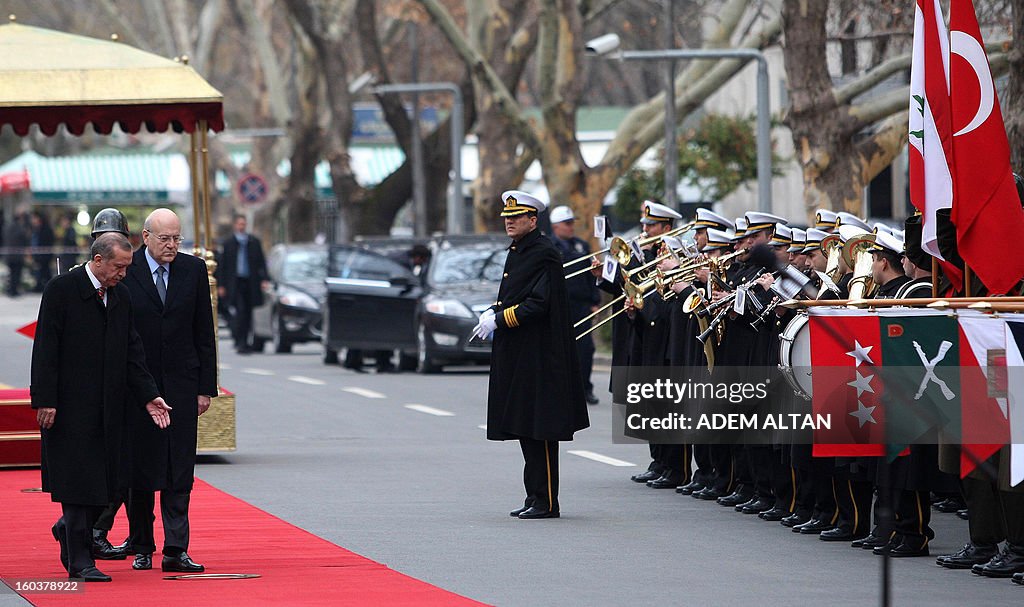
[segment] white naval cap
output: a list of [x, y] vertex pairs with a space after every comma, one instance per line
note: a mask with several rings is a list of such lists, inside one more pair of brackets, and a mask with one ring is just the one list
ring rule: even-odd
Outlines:
[[746, 234], [748, 223], [745, 217], [738, 217], [735, 222], [735, 227], [732, 238], [734, 242], [738, 241], [744, 238]]
[[790, 252], [799, 254], [802, 253], [806, 245], [806, 236], [807, 232], [805, 230], [798, 228], [792, 228], [792, 235], [791, 239], [792, 243], [788, 250]]
[[867, 234], [871, 234], [870, 230], [856, 225], [845, 224], [838, 227], [838, 233], [842, 242], [846, 242], [853, 238], [855, 238]]
[[713, 228], [707, 228], [707, 243], [704, 248], [705, 250], [723, 248], [732, 246], [736, 238], [735, 232], [731, 230], [721, 230]]
[[837, 214], [831, 210], [822, 208], [817, 210], [815, 216], [815, 225], [814, 227], [818, 229], [831, 230], [835, 228], [837, 218]]
[[904, 244], [903, 240], [888, 232], [881, 231], [877, 233], [874, 240], [875, 246], [872, 250], [883, 250], [898, 255], [902, 255], [904, 251]]
[[777, 224], [772, 238], [768, 244], [771, 246], [784, 246], [789, 247], [792, 243], [792, 230], [786, 224]]
[[503, 217], [516, 216], [526, 213], [543, 211], [548, 207], [546, 203], [532, 195], [522, 191], [516, 190], [510, 190], [502, 193], [503, 209], [499, 216]]
[[756, 211], [749, 211], [744, 215], [747, 222], [746, 235], [748, 235], [770, 228], [774, 225], [784, 225], [788, 223], [786, 219], [773, 214]]
[[820, 249], [822, 240], [828, 236], [830, 236], [830, 233], [824, 230], [816, 228], [809, 228], [806, 233], [806, 240], [803, 252], [810, 252], [816, 249]]
[[670, 222], [682, 218], [681, 214], [664, 205], [646, 199], [643, 206], [643, 211], [641, 223], [650, 224], [661, 222]]
[[570, 221], [574, 221], [575, 217], [571, 208], [565, 205], [561, 205], [552, 209], [549, 215], [550, 223], [552, 224]]
[[726, 218], [706, 208], [697, 208], [696, 214], [695, 229], [706, 228], [714, 228], [720, 230], [730, 230], [735, 228], [735, 224]]
[[867, 232], [872, 232], [872, 227], [863, 220], [853, 214], [843, 211], [837, 213], [836, 226], [838, 228], [847, 225], [856, 226]]

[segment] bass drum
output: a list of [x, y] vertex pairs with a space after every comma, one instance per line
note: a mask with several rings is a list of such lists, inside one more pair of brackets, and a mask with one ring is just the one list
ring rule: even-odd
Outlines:
[[806, 400], [811, 400], [812, 391], [810, 334], [807, 314], [801, 313], [794, 317], [787, 325], [780, 335], [779, 347], [780, 361], [779, 367], [786, 380], [794, 390], [797, 396]]

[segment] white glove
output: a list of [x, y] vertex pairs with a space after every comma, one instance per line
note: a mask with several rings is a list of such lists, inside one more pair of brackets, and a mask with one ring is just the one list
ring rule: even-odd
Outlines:
[[492, 309], [488, 309], [481, 315], [479, 323], [474, 328], [474, 334], [481, 339], [486, 340], [492, 337], [494, 331], [497, 327], [495, 319], [495, 313]]

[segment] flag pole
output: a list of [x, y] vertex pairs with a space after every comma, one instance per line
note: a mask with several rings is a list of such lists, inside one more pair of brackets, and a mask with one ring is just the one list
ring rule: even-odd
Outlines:
[[1014, 304], [1024, 305], [1024, 296], [980, 296], [976, 297], [938, 298], [873, 299], [847, 300], [788, 300], [777, 305], [786, 308], [797, 309], [815, 307], [840, 307], [845, 306], [868, 307], [893, 307], [897, 306], [914, 307], [920, 307], [927, 306], [939, 309], [946, 308], [963, 308], [975, 304], [986, 303], [996, 306], [1002, 306]]
[[972, 290], [971, 286], [972, 280], [972, 272], [969, 266], [965, 264], [964, 271], [964, 293], [965, 297], [970, 298], [972, 295]]
[[938, 284], [939, 264], [937, 258], [931, 256], [931, 275], [932, 297], [937, 299], [938, 295]]

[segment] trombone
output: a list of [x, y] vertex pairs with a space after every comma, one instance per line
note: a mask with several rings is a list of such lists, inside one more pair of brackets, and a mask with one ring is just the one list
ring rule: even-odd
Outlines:
[[[624, 293], [587, 317], [574, 324], [574, 328], [578, 327], [604, 310], [617, 304], [628, 298], [632, 301], [634, 308], [640, 311], [644, 306], [644, 299], [652, 293], [656, 292], [657, 282], [657, 276], [635, 285], [627, 280], [623, 286]], [[579, 340], [608, 322], [626, 310], [625, 305], [578, 335], [574, 339]]]

